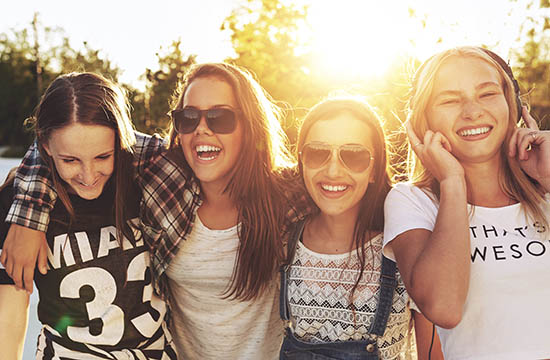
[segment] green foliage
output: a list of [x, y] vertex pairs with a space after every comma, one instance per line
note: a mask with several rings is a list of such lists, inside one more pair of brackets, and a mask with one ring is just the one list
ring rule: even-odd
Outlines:
[[533, 0], [525, 6], [532, 9], [530, 14], [520, 29], [520, 37], [524, 38], [522, 47], [514, 51], [516, 61], [514, 71], [522, 90], [522, 99], [526, 102], [530, 104], [531, 111], [541, 123], [541, 128], [550, 129], [550, 25], [549, 21], [550, 13], [550, 0], [541, 0], [537, 9]]
[[332, 93], [342, 90], [357, 95], [365, 95], [387, 121], [390, 128], [396, 128], [401, 126], [395, 115], [402, 115], [404, 100], [408, 88], [405, 71], [410, 59], [398, 59], [389, 69], [385, 75], [376, 79], [351, 77], [343, 78], [327, 74], [316, 63], [305, 39], [300, 40], [297, 34], [305, 34], [305, 23], [307, 16], [307, 6], [298, 7], [291, 2], [285, 2], [278, 0], [247, 0], [244, 5], [234, 10], [225, 20], [221, 29], [230, 32], [232, 44], [237, 56], [229, 60], [254, 72], [262, 86], [277, 100], [288, 103], [292, 109], [284, 125], [291, 140], [295, 139], [299, 120], [311, 106]]
[[[274, 99], [289, 104], [295, 109], [311, 106], [326, 94], [315, 84], [316, 78], [309, 74], [309, 56], [306, 52], [300, 55], [299, 51], [304, 49], [296, 34], [305, 21], [307, 14], [307, 6], [298, 7], [291, 3], [285, 4], [277, 0], [246, 0], [243, 5], [233, 11], [225, 20], [222, 25], [221, 30], [230, 32], [234, 50], [237, 56], [229, 61], [244, 67], [255, 74], [260, 83]], [[295, 127], [295, 112], [291, 112], [285, 127], [291, 133], [289, 137], [294, 137]]]
[[157, 54], [159, 68], [156, 72], [148, 68], [143, 76], [147, 83], [145, 93], [141, 94], [134, 91], [131, 101], [134, 105], [133, 119], [137, 129], [141, 131], [150, 133], [157, 132], [161, 132], [167, 129], [169, 121], [167, 114], [171, 107], [172, 97], [177, 85], [182, 79], [189, 67], [196, 63], [196, 55], [192, 55], [184, 56], [181, 47], [181, 40], [177, 40], [172, 42], [167, 51], [162, 54]]
[[42, 27], [36, 16], [30, 29], [13, 30], [9, 33], [0, 34], [0, 101], [0, 144], [15, 147], [27, 148], [34, 137], [31, 130], [24, 128], [24, 120], [31, 116], [42, 94], [51, 81], [61, 74], [73, 71], [90, 71], [100, 73], [116, 81], [121, 71], [112, 65], [110, 61], [101, 56], [99, 51], [93, 49], [85, 42], [83, 50], [74, 49], [62, 30], [57, 28]]

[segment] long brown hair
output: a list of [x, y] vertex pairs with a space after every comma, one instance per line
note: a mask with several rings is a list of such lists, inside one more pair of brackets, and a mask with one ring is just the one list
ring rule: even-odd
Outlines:
[[[500, 75], [504, 94], [509, 110], [507, 133], [501, 147], [500, 154], [503, 166], [500, 171], [498, 185], [508, 197], [521, 203], [521, 205], [532, 218], [544, 225], [548, 230], [548, 222], [540, 204], [544, 199], [544, 190], [524, 173], [519, 164], [517, 158], [509, 158], [508, 153], [508, 144], [517, 126], [516, 119], [519, 118], [517, 102], [517, 96], [514, 90], [514, 85], [511, 78], [497, 61], [480, 47], [465, 46], [447, 50], [437, 54], [428, 59], [419, 69], [415, 75], [412, 88], [412, 95], [408, 103], [408, 118], [416, 134], [422, 139], [429, 127], [425, 113], [432, 93], [434, 80], [440, 67], [449, 59], [459, 57], [466, 57], [479, 59], [493, 66]], [[409, 178], [417, 187], [430, 189], [438, 199], [440, 193], [439, 184], [432, 174], [424, 168], [420, 160], [416, 157], [409, 143], [408, 170]]]
[[76, 217], [64, 182], [60, 177], [57, 171], [53, 160], [44, 149], [44, 145], [49, 141], [52, 132], [74, 123], [101, 125], [115, 130], [115, 171], [114, 175], [116, 184], [115, 210], [117, 233], [117, 240], [121, 242], [123, 233], [132, 240], [133, 236], [126, 222], [128, 210], [125, 206], [125, 199], [136, 194], [130, 193], [132, 186], [132, 167], [133, 151], [132, 147], [136, 141], [129, 115], [129, 109], [127, 99], [124, 92], [118, 85], [99, 75], [92, 73], [70, 73], [56, 78], [49, 86], [42, 97], [35, 111], [34, 116], [27, 120], [34, 128], [41, 157], [49, 167], [51, 171], [56, 192], [69, 213], [71, 221]]
[[[279, 263], [283, 258], [281, 233], [280, 229], [285, 217], [285, 203], [283, 194], [284, 186], [281, 173], [284, 169], [295, 165], [295, 161], [288, 148], [288, 140], [281, 127], [282, 112], [251, 74], [244, 69], [225, 63], [207, 63], [192, 67], [176, 90], [175, 101], [172, 107], [176, 109], [182, 108], [184, 97], [189, 86], [195, 80], [201, 78], [215, 78], [225, 82], [231, 87], [240, 112], [244, 131], [242, 149], [225, 191], [229, 193], [238, 210], [238, 219], [241, 225], [239, 229], [239, 244], [236, 262], [231, 281], [225, 296], [241, 300], [250, 300], [258, 297], [267, 287], [273, 279]], [[177, 148], [179, 144], [177, 133], [171, 123], [169, 132], [170, 148]]]
[[[374, 152], [373, 156], [374, 160], [372, 176], [374, 180], [368, 187], [359, 204], [359, 213], [354, 230], [354, 240], [353, 244], [356, 249], [360, 264], [360, 273], [350, 293], [351, 299], [363, 275], [366, 263], [365, 244], [369, 241], [374, 233], [383, 231], [384, 221], [384, 201], [391, 187], [390, 175], [388, 161], [388, 142], [384, 133], [382, 120], [371, 106], [358, 98], [341, 96], [324, 100], [313, 107], [306, 116], [300, 128], [297, 146], [298, 156], [301, 152], [306, 138], [311, 128], [316, 122], [330, 118], [342, 113], [349, 113], [366, 124], [371, 130], [371, 138]], [[303, 165], [299, 157], [299, 171], [303, 176]]]

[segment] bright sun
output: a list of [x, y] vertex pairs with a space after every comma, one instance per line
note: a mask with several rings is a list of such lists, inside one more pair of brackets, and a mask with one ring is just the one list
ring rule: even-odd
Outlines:
[[334, 6], [334, 2], [323, 1], [314, 3], [309, 10], [309, 22], [313, 33], [311, 47], [314, 54], [315, 63], [324, 73], [329, 72], [335, 75], [346, 76], [373, 76], [382, 75], [395, 57], [401, 53], [406, 46], [406, 38], [402, 36], [408, 20], [406, 12], [402, 15], [402, 10], [396, 9], [391, 9], [391, 2], [376, 1], [376, 5], [369, 1], [348, 1], [338, 1], [338, 8]]
[[377, 77], [382, 76], [391, 64], [398, 56], [403, 55], [410, 49], [410, 42], [405, 34], [415, 25], [408, 15], [408, 10], [406, 6], [394, 7], [392, 2], [376, 1], [378, 2], [344, 0], [337, 3], [330, 1], [313, 2], [309, 9], [308, 20], [312, 36], [310, 45], [314, 56], [314, 65], [323, 73], [339, 77]]
[[[434, 0], [395, 1], [347, 0], [334, 1], [318, 0], [303, 0], [308, 3], [308, 21], [309, 28], [304, 30], [304, 35], [311, 40], [307, 46], [313, 53], [313, 62], [316, 72], [328, 76], [350, 79], [383, 77], [393, 63], [401, 56], [424, 60], [432, 54], [445, 48], [464, 44], [477, 45], [483, 44], [493, 48], [503, 48], [506, 57], [510, 45], [507, 41], [513, 38], [504, 32], [509, 27], [502, 24], [515, 19], [509, 17], [507, 6], [496, 6], [492, 1], [466, 0], [459, 2], [449, 2]], [[474, 6], [476, 11], [471, 11]]]

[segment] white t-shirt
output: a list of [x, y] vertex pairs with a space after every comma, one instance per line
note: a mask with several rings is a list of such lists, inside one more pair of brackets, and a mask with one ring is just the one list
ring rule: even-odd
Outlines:
[[228, 287], [235, 264], [239, 240], [236, 226], [225, 230], [212, 230], [207, 228], [196, 213], [194, 226], [187, 240], [181, 243], [180, 248], [167, 270], [171, 299], [171, 306], [173, 318], [171, 330], [177, 347], [179, 358], [187, 359], [278, 359], [281, 344], [284, 332], [283, 323], [279, 315], [278, 283], [275, 277], [268, 290], [259, 298], [253, 301], [244, 301], [230, 300], [221, 298]]
[[[453, 329], [437, 328], [446, 360], [461, 359], [533, 359], [550, 358], [550, 250], [549, 231], [544, 232], [541, 226], [528, 219], [520, 203], [498, 208], [491, 208], [468, 206], [470, 217], [471, 265], [470, 284], [461, 322]], [[398, 184], [390, 191], [385, 204], [384, 254], [394, 260], [391, 242], [399, 234], [412, 229], [422, 229], [433, 230], [438, 210], [438, 202], [418, 188], [408, 184]], [[550, 203], [544, 202], [545, 213], [550, 215]]]

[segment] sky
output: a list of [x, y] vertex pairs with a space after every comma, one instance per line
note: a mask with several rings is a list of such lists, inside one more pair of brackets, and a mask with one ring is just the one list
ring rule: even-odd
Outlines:
[[[304, 31], [319, 60], [328, 71], [377, 72], [389, 63], [392, 57], [402, 54], [413, 55], [422, 60], [436, 52], [452, 46], [467, 44], [488, 46], [506, 59], [514, 46], [526, 11], [522, 1], [498, 0], [417, 0], [413, 1], [397, 0], [388, 1], [372, 0], [301, 0], [310, 3], [308, 35]], [[20, 0], [7, 2], [8, 10], [0, 11], [0, 33], [29, 26], [35, 12], [39, 13], [41, 23], [45, 26], [58, 26], [64, 29], [74, 47], [78, 47], [85, 40], [93, 49], [101, 49], [104, 55], [124, 70], [120, 80], [140, 87], [137, 80], [147, 67], [154, 69], [157, 63], [155, 55], [162, 47], [167, 48], [172, 41], [181, 38], [184, 54], [198, 54], [198, 62], [221, 61], [233, 54], [228, 33], [220, 31], [221, 22], [244, 0], [193, 0], [171, 1], [165, 0], [143, 1], [96, 0], [92, 1], [42, 0]], [[414, 10], [414, 18], [409, 16], [411, 6]]]

